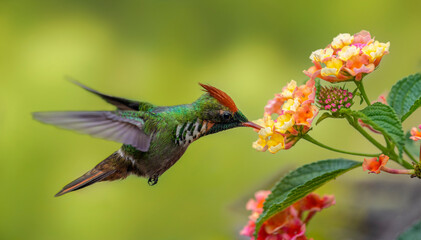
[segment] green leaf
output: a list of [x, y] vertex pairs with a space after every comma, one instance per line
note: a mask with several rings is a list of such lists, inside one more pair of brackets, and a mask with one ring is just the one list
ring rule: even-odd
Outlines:
[[421, 239], [421, 221], [419, 221], [419, 222], [415, 224], [408, 229], [398, 237], [398, 240], [412, 240]]
[[414, 111], [421, 106], [421, 74], [418, 73], [404, 78], [396, 83], [392, 88], [387, 100], [388, 104], [393, 107], [398, 116], [400, 117], [402, 122], [414, 112]]
[[281, 211], [320, 187], [327, 182], [352, 169], [361, 166], [361, 162], [344, 159], [332, 159], [328, 160], [324, 160], [305, 165], [297, 169], [290, 172], [277, 183], [272, 190], [272, 192], [265, 201], [263, 213], [260, 216], [256, 223], [256, 230], [255, 234], [256, 236], [262, 224], [272, 216]]
[[377, 102], [359, 111], [355, 111], [348, 109], [341, 109], [340, 112], [356, 117], [360, 119], [365, 123], [371, 125], [375, 130], [379, 131], [392, 140], [392, 141], [397, 147], [401, 157], [405, 140], [404, 137], [404, 133], [402, 129], [402, 124], [400, 120], [393, 109], [390, 106]]

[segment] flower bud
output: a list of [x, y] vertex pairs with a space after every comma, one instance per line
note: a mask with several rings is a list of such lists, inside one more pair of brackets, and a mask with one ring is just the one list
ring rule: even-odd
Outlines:
[[345, 89], [337, 87], [321, 87], [317, 97], [318, 99], [318, 103], [320, 107], [321, 110], [327, 110], [333, 112], [337, 112], [339, 109], [344, 108], [349, 108], [352, 106], [353, 102], [353, 97], [354, 97], [352, 93]]

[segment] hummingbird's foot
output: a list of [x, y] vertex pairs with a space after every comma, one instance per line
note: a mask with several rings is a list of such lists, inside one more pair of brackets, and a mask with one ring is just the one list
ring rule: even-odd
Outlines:
[[154, 177], [150, 177], [148, 180], [148, 184], [151, 186], [155, 185], [156, 183], [157, 185], [158, 180], [158, 176], [152, 176]]

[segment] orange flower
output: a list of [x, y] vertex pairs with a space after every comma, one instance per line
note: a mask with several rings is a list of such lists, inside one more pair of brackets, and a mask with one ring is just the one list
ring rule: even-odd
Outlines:
[[325, 49], [320, 49], [313, 52], [310, 57], [314, 65], [303, 72], [311, 78], [320, 78], [333, 83], [338, 82], [354, 80], [360, 81], [364, 75], [372, 72], [379, 64], [383, 56], [389, 53], [389, 49], [390, 43], [381, 43], [377, 41], [374, 41], [369, 32], [364, 30], [352, 36], [348, 33], [339, 35], [333, 39], [332, 43], [328, 45]]
[[362, 164], [363, 168], [364, 171], [369, 170], [369, 173], [374, 173], [379, 174], [382, 169], [387, 163], [389, 159], [389, 157], [383, 154], [379, 156], [379, 159], [376, 157], [369, 159], [364, 159], [363, 166]]

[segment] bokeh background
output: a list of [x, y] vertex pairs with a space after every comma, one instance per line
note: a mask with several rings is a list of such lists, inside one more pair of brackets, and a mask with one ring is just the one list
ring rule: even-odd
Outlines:
[[[146, 179], [131, 177], [123, 181], [103, 183], [57, 198], [52, 197], [63, 186], [94, 166], [118, 148], [119, 144], [74, 133], [38, 123], [31, 118], [31, 112], [57, 110], [112, 110], [112, 106], [63, 79], [68, 75], [95, 89], [109, 94], [147, 101], [160, 105], [174, 105], [192, 102], [202, 94], [197, 82], [208, 83], [223, 89], [233, 97], [241, 110], [252, 120], [261, 117], [265, 103], [290, 80], [304, 81], [307, 77], [301, 72], [312, 64], [308, 58], [311, 52], [326, 45], [339, 33], [348, 32], [352, 34], [363, 29], [368, 30], [381, 42], [391, 41], [390, 54], [383, 59], [379, 69], [366, 78], [366, 89], [373, 100], [392, 86], [394, 81], [421, 70], [421, 27], [421, 1], [402, 1], [382, 0], [342, 2], [334, 1], [186, 1], [182, 0], [126, 1], [22, 1], [0, 1], [0, 4], [0, 239], [242, 239], [237, 233], [247, 221], [246, 202], [256, 190], [270, 188], [282, 174], [300, 165], [321, 159], [347, 156], [329, 152], [301, 141], [293, 149], [275, 154], [257, 152], [250, 146], [257, 136], [251, 129], [240, 128], [203, 138], [193, 144], [180, 161], [161, 177], [159, 183], [153, 187], [148, 186]], [[319, 193], [336, 195], [337, 205], [317, 215], [308, 227], [308, 235], [316, 239], [370, 239], [370, 231], [375, 231], [379, 218], [371, 212], [390, 213], [396, 218], [406, 217], [409, 205], [413, 214], [420, 209], [419, 204], [411, 205], [405, 200], [421, 186], [419, 181], [401, 176], [369, 175], [357, 169], [322, 188]], [[311, 133], [313, 137], [330, 145], [360, 152], [376, 152], [373, 148], [340, 120], [321, 123]], [[421, 115], [417, 113], [405, 122], [406, 129], [419, 124]]]

